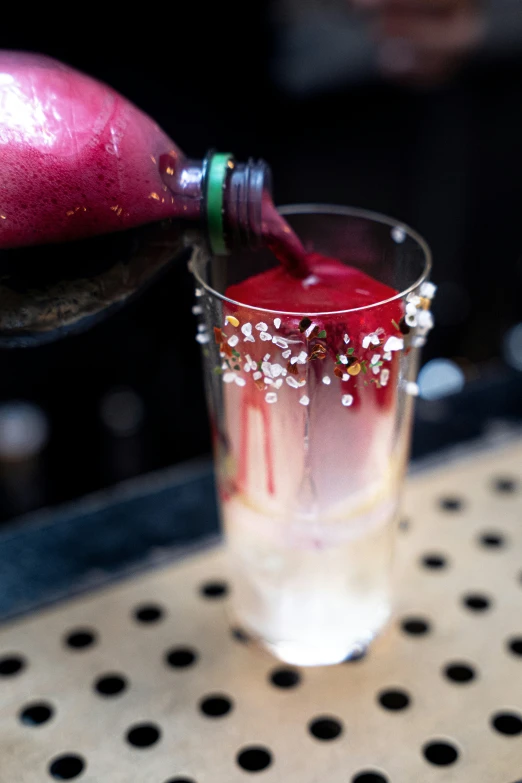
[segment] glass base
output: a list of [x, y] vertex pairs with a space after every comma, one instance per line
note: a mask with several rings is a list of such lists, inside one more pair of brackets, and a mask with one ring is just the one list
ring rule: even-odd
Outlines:
[[370, 629], [364, 634], [348, 643], [330, 639], [319, 640], [313, 643], [294, 640], [275, 640], [262, 637], [244, 623], [237, 622], [237, 617], [232, 624], [234, 638], [243, 643], [254, 644], [270, 652], [275, 658], [287, 664], [301, 667], [334, 665], [364, 657], [370, 643], [382, 630], [389, 618], [391, 612], [387, 611], [379, 625]]

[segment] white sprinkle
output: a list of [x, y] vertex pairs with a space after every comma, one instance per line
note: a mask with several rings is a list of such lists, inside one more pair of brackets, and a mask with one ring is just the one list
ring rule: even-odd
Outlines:
[[304, 406], [308, 406], [310, 401], [308, 396], [304, 395], [300, 398], [299, 403]]
[[283, 368], [282, 375], [282, 377], [286, 377], [287, 376], [287, 372], [286, 368]]
[[380, 373], [381, 369], [381, 367], [377, 365], [373, 366], [372, 367], [372, 371], [374, 375], [378, 375]]
[[408, 326], [412, 328], [416, 326], [417, 324], [417, 311], [415, 308], [415, 313], [413, 314], [407, 314], [405, 317], [405, 321]]
[[195, 315], [199, 315], [203, 313], [203, 309], [201, 305], [194, 305], [192, 308], [192, 313]]
[[227, 370], [228, 368], [228, 364], [227, 366], [226, 362], [223, 362], [221, 366], [222, 371], [223, 370]]
[[249, 373], [251, 370], [250, 364], [246, 363], [245, 363], [243, 368], [245, 372]]
[[426, 339], [425, 337], [420, 335], [416, 335], [415, 337], [414, 335], [412, 342], [412, 346], [416, 348], [423, 347], [426, 343]]
[[367, 349], [371, 345], [379, 345], [380, 341], [379, 336], [374, 332], [365, 336], [363, 340], [362, 345], [363, 349]]
[[428, 329], [432, 329], [434, 325], [434, 321], [432, 313], [429, 310], [427, 311], [422, 310], [418, 312], [417, 318], [418, 324], [421, 328]]
[[350, 375], [347, 373], [343, 373], [342, 377], [342, 381], [345, 382], [349, 381], [350, 379]]
[[235, 381], [236, 377], [235, 373], [231, 372], [225, 372], [223, 376], [223, 381], [226, 383], [231, 383]]
[[417, 310], [417, 308], [414, 302], [408, 302], [406, 305], [406, 314], [410, 314], [415, 315]]
[[283, 383], [283, 379], [281, 378], [280, 378], [274, 382], [274, 388], [278, 389], [281, 388], [281, 387]]
[[344, 335], [343, 339], [345, 344], [349, 344], [350, 340], [350, 336], [349, 338], [348, 334], [344, 334]]
[[380, 354], [374, 354], [371, 359], [371, 361], [370, 363], [372, 366], [378, 363], [379, 362], [381, 357]]
[[245, 386], [246, 382], [247, 381], [243, 378], [239, 376], [236, 376], [235, 381], [236, 385], [237, 385], [241, 387]]
[[273, 343], [279, 347], [283, 349], [287, 349], [288, 347], [288, 342], [283, 338], [279, 336], [274, 336], [272, 339]]
[[279, 329], [281, 324], [281, 319], [279, 318], [275, 318], [273, 322], [276, 329]]
[[322, 383], [325, 385], [330, 385], [331, 383], [331, 378], [328, 376], [324, 376], [322, 379]]
[[298, 357], [292, 357], [290, 360], [290, 364], [293, 365], [297, 363], [298, 359]]
[[306, 330], [305, 332], [305, 336], [308, 338], [309, 338], [311, 334], [316, 327], [316, 324], [312, 323]]
[[419, 387], [417, 383], [413, 382], [410, 381], [405, 384], [405, 389], [406, 393], [412, 396], [418, 396], [419, 392]]
[[266, 353], [263, 358], [263, 361], [267, 362], [268, 361], [269, 361], [271, 355], [270, 353]]
[[307, 360], [307, 354], [305, 351], [301, 351], [297, 358], [297, 363], [301, 364], [305, 364]]
[[282, 352], [282, 357], [286, 359], [290, 357], [291, 353], [291, 349], [289, 349]]
[[412, 292], [407, 295], [406, 300], [408, 302], [414, 303], [417, 308], [421, 305], [421, 299], [418, 294], [414, 293], [416, 292]]
[[265, 395], [265, 399], [267, 403], [271, 404], [277, 402], [277, 393], [275, 392], [269, 392]]
[[391, 231], [391, 235], [393, 239], [396, 243], [400, 244], [404, 242], [406, 238], [406, 233], [403, 228], [399, 227], [400, 226], [395, 226]]
[[198, 333], [199, 332], [203, 332], [206, 331], [206, 324], [199, 324], [197, 328]]
[[272, 376], [272, 372], [270, 362], [266, 361], [263, 361], [261, 365], [261, 369], [265, 376], [268, 376], [270, 379]]
[[298, 382], [292, 375], [288, 375], [286, 378], [286, 382], [289, 386], [293, 388], [297, 388], [299, 387], [299, 383]]
[[391, 361], [392, 357], [392, 355], [390, 351], [386, 351], [383, 355], [383, 359], [386, 361]]
[[354, 399], [352, 395], [348, 394], [342, 396], [341, 401], [343, 406], [348, 407], [352, 405]]
[[203, 332], [196, 335], [196, 341], [201, 344], [205, 344], [209, 342], [210, 338], [208, 333], [207, 332]]
[[346, 365], [348, 364], [348, 360], [347, 356], [343, 355], [339, 355], [339, 359], [342, 364]]
[[197, 297], [201, 297], [203, 294], [203, 290], [199, 288], [196, 288], [195, 291], [195, 296]]
[[261, 332], [260, 335], [261, 340], [266, 341], [270, 341], [272, 340], [272, 336], [267, 332]]
[[384, 346], [384, 351], [388, 352], [389, 351], [396, 351], [404, 349], [404, 342], [403, 338], [399, 338], [395, 336], [389, 337]]
[[261, 332], [266, 332], [268, 328], [267, 324], [263, 322], [260, 322], [255, 325], [255, 329]]
[[245, 358], [246, 360], [244, 366], [244, 368], [249, 370], [251, 369], [255, 369], [258, 367], [257, 366], [256, 362], [254, 362], [249, 354], [246, 354]]
[[255, 339], [253, 335], [249, 335], [244, 338], [244, 342], [250, 342], [254, 343], [255, 341]]
[[283, 367], [279, 364], [278, 363], [274, 363], [271, 365], [272, 377], [276, 378], [280, 376], [281, 375], [283, 371]]
[[264, 379], [265, 384], [269, 385], [273, 385], [274, 383], [274, 382], [271, 378], [267, 377], [264, 377], [263, 381]]
[[430, 282], [424, 282], [420, 288], [420, 292], [421, 296], [425, 297], [431, 300], [434, 296], [437, 290], [437, 286]]
[[390, 374], [390, 373], [389, 369], [385, 368], [381, 370], [380, 378], [380, 382], [382, 386], [386, 386], [388, 382]]
[[237, 345], [239, 341], [239, 339], [237, 335], [232, 335], [227, 341], [229, 346], [233, 347]]
[[254, 381], [258, 380], [262, 378], [262, 373], [259, 371], [255, 371], [252, 376]]
[[247, 337], [249, 337], [252, 333], [252, 327], [251, 323], [246, 323], [241, 326], [241, 332]]

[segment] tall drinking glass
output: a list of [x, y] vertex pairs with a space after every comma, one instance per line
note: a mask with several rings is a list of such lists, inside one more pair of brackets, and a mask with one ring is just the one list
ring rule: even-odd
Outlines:
[[300, 666], [337, 663], [363, 650], [390, 616], [392, 599], [390, 579], [397, 514], [408, 452], [418, 354], [432, 323], [430, 303], [435, 287], [427, 281], [431, 256], [425, 242], [409, 228], [376, 214], [336, 206], [300, 205], [281, 210], [307, 249], [336, 258], [398, 291], [385, 301], [357, 309], [321, 313], [268, 311], [231, 300], [224, 294], [228, 287], [277, 264], [269, 252], [243, 252], [227, 257], [211, 257], [200, 248], [189, 263], [196, 280], [196, 312], [200, 319], [197, 337], [203, 348], [210, 420], [213, 434], [219, 503], [232, 570], [234, 622], [283, 660]]

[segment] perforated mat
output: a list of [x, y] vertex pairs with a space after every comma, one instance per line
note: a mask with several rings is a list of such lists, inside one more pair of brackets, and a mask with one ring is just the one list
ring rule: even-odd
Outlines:
[[77, 779], [89, 783], [245, 783], [253, 778], [269, 783], [512, 783], [522, 778], [522, 443], [423, 473], [409, 481], [398, 543], [396, 616], [364, 658], [333, 667], [300, 670], [284, 667], [229, 629], [225, 615], [229, 592], [226, 563], [222, 550], [213, 550], [10, 624], [0, 634], [0, 783], [33, 783]]

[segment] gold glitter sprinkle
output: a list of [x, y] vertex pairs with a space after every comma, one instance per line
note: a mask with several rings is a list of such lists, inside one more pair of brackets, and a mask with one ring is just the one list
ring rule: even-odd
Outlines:
[[430, 299], [426, 297], [420, 297], [420, 307], [424, 310], [429, 310], [430, 308]]
[[240, 322], [239, 321], [235, 316], [227, 315], [226, 317], [226, 321], [230, 324], [235, 327], [238, 327]]
[[361, 365], [359, 362], [355, 362], [355, 363], [348, 367], [347, 371], [349, 375], [353, 376], [357, 376], [361, 371]]

